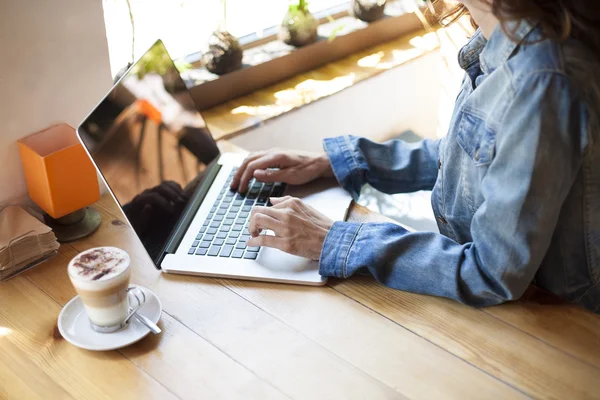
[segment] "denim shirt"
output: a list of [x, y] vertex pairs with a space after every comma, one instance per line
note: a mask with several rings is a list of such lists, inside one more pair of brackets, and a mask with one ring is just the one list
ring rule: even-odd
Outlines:
[[541, 38], [540, 28], [521, 21], [514, 25], [516, 40], [509, 39], [498, 27], [487, 41], [479, 31], [460, 52], [459, 61], [466, 74], [457, 100], [448, 135], [442, 140], [411, 143], [395, 140], [380, 144], [361, 138], [348, 136], [326, 139], [324, 145], [337, 180], [356, 200], [365, 182], [384, 193], [401, 193], [432, 189], [432, 205], [440, 232], [410, 232], [395, 224], [335, 222], [325, 240], [320, 260], [320, 274], [343, 279], [366, 269], [382, 284], [400, 290], [446, 297], [474, 306], [487, 306], [518, 299], [532, 282], [570, 301], [600, 313], [600, 141], [584, 100], [565, 62], [564, 48], [573, 44], [558, 44]]

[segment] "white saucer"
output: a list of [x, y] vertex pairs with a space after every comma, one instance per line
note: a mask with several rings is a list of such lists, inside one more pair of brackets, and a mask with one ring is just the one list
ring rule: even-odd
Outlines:
[[[64, 306], [58, 318], [58, 327], [62, 337], [75, 346], [88, 350], [97, 351], [105, 351], [118, 349], [132, 344], [140, 340], [149, 334], [150, 330], [134, 317], [130, 321], [126, 327], [120, 331], [112, 333], [98, 333], [91, 328], [89, 320], [84, 310], [82, 301], [79, 296], [76, 296]], [[162, 311], [162, 307], [159, 299], [150, 289], [137, 285], [130, 285], [130, 287], [136, 286], [142, 289], [146, 296], [146, 302], [138, 312], [148, 318], [155, 323], [159, 321]]]

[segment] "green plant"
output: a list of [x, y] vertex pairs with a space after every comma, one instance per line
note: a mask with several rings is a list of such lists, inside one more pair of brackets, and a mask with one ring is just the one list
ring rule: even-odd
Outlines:
[[[337, 27], [333, 29], [328, 38], [328, 42], [333, 42], [339, 32], [341, 32], [345, 27], [345, 25], [343, 23], [342, 25], [338, 25]], [[327, 15], [327, 18], [330, 23], [334, 23], [336, 21], [329, 15]]]
[[289, 9], [290, 13], [294, 13], [301, 12], [305, 14], [309, 13], [308, 5], [308, 1], [304, 0], [293, 0], [289, 6]]
[[[292, 15], [296, 13], [309, 14], [309, 8], [308, 10], [309, 3], [305, 0], [292, 0], [289, 6], [289, 13]], [[328, 38], [328, 41], [331, 42], [334, 40], [338, 33], [344, 29], [344, 25], [340, 25], [333, 30]], [[327, 17], [330, 22], [334, 22], [334, 19], [328, 15]]]
[[[172, 69], [173, 62], [169, 56], [165, 53], [164, 53], [160, 47], [154, 47], [141, 58], [141, 62], [137, 63], [133, 72], [137, 74], [139, 80], [141, 79], [147, 74], [154, 72], [162, 76], [167, 75], [170, 69]], [[176, 69], [182, 72], [192, 67], [191, 65], [182, 60], [176, 60], [175, 63]]]

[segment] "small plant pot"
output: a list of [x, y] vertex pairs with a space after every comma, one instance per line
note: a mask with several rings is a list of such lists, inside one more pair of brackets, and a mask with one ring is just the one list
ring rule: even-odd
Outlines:
[[279, 31], [278, 38], [287, 44], [296, 47], [301, 47], [313, 43], [317, 40], [318, 36], [317, 30], [318, 26], [318, 22], [311, 13], [306, 10], [294, 10], [290, 9], [286, 14], [283, 20]]
[[235, 37], [228, 32], [222, 32], [216, 31], [209, 40], [209, 50], [202, 56], [202, 61], [209, 72], [219, 75], [223, 75], [242, 68], [243, 51], [239, 42]]
[[383, 17], [387, 0], [351, 0], [351, 14], [358, 19], [368, 23], [373, 22]]

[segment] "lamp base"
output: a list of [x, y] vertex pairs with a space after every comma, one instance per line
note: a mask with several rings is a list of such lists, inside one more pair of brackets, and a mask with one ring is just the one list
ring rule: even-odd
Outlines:
[[64, 243], [74, 241], [89, 236], [99, 228], [102, 219], [100, 213], [95, 209], [91, 207], [86, 207], [69, 214], [68, 214], [61, 218], [55, 219], [46, 214], [44, 216], [45, 222], [53, 231], [59, 242]]

